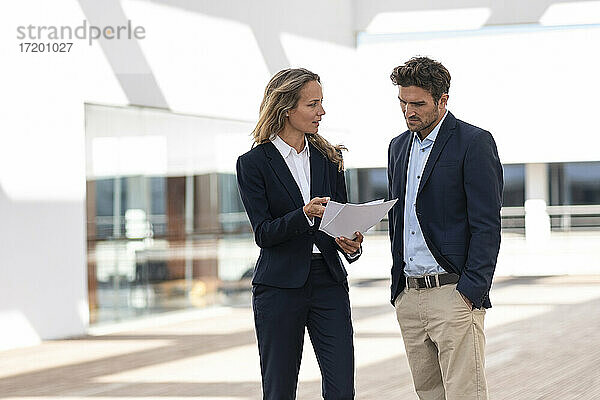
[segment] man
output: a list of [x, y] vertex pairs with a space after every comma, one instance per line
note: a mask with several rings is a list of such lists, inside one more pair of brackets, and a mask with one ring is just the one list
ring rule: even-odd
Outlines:
[[416, 392], [421, 400], [488, 399], [484, 369], [484, 352], [485, 338], [483, 330], [485, 309], [491, 307], [488, 295], [490, 289], [500, 243], [500, 213], [503, 183], [502, 170], [494, 140], [489, 132], [456, 119], [446, 108], [451, 75], [442, 64], [426, 57], [415, 57], [393, 70], [391, 80], [398, 88], [400, 105], [409, 129], [391, 141], [388, 154], [389, 196], [399, 200], [389, 213], [389, 229], [393, 262], [391, 288], [391, 300], [396, 309]]

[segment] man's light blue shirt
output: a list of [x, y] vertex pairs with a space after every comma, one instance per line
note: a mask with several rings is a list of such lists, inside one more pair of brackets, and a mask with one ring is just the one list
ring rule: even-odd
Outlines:
[[425, 166], [436, 139], [441, 126], [447, 115], [447, 110], [445, 115], [428, 136], [422, 141], [416, 132], [413, 132], [413, 138], [408, 167], [404, 213], [404, 261], [405, 263], [404, 274], [409, 277], [413, 277], [446, 272], [436, 261], [426, 244], [416, 213], [416, 199], [419, 186]]

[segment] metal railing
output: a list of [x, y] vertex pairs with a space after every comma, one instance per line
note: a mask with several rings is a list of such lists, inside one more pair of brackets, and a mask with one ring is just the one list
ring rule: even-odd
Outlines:
[[[557, 231], [584, 230], [600, 230], [600, 205], [564, 205], [562, 206], [547, 206], [546, 209], [550, 219], [552, 230]], [[232, 234], [250, 233], [250, 225], [245, 212], [237, 212], [233, 213], [221, 213], [216, 217], [217, 225], [211, 231], [192, 232], [192, 236], [199, 234], [211, 234], [217, 236]], [[501, 209], [502, 227], [503, 231], [519, 233], [524, 233], [525, 227], [525, 207], [504, 207]], [[96, 228], [95, 233], [88, 237], [89, 240], [102, 240], [127, 239], [124, 234], [120, 239], [112, 237], [114, 217], [96, 217], [95, 222]], [[167, 229], [167, 215], [153, 215], [148, 218], [149, 227], [151, 231], [150, 237], [161, 237], [167, 239], [171, 238]], [[387, 216], [372, 229], [375, 233], [387, 231], [388, 224]], [[125, 232], [125, 219], [121, 217], [122, 232]]]
[[562, 206], [547, 206], [547, 212], [550, 217], [551, 225], [552, 230], [562, 231], [579, 230], [596, 230], [600, 229], [600, 205], [566, 205]]
[[[564, 205], [560, 206], [547, 206], [546, 210], [550, 218], [551, 230], [556, 231], [587, 230], [596, 230], [600, 229], [600, 205]], [[524, 232], [525, 226], [525, 207], [505, 207], [501, 209], [502, 227], [504, 231]]]

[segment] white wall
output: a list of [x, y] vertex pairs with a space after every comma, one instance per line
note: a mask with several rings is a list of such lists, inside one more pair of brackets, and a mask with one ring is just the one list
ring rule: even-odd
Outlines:
[[84, 101], [112, 102], [123, 103], [125, 99], [99, 47], [77, 42], [69, 54], [31, 54], [19, 52], [16, 30], [17, 25], [80, 25], [85, 17], [76, 1], [52, 2], [41, 0], [26, 0], [12, 3], [0, 12], [0, 50], [3, 66], [0, 76], [0, 127], [0, 327], [0, 349], [37, 343], [41, 339], [60, 338], [84, 333], [88, 322], [85, 245], [85, 210]]
[[369, 148], [363, 147], [357, 162], [362, 165], [383, 166], [389, 140], [406, 129], [397, 99], [397, 90], [388, 79], [392, 69], [414, 55], [426, 55], [441, 61], [449, 70], [452, 76], [448, 108], [458, 118], [488, 130], [494, 135], [502, 162], [508, 163], [596, 161], [600, 159], [600, 139], [596, 130], [596, 95], [600, 90], [600, 81], [597, 77], [597, 66], [600, 62], [600, 53], [591, 51], [600, 41], [600, 24], [586, 27], [501, 27], [465, 32], [446, 32], [427, 34], [410, 34], [394, 36], [363, 36], [358, 48], [358, 56], [363, 69], [368, 72], [363, 79], [363, 89], [371, 101], [365, 104], [364, 113], [367, 117], [357, 120], [357, 128], [381, 139], [369, 141]]
[[[393, 0], [353, 0], [354, 25], [356, 30], [363, 32], [378, 15], [386, 13], [399, 13], [448, 11], [478, 8], [484, 8], [489, 10], [487, 18], [482, 23], [491, 26], [498, 25], [535, 24], [539, 22], [554, 5], [565, 5], [569, 7], [573, 5], [577, 8], [589, 10], [585, 4], [581, 7], [582, 3], [594, 3], [594, 0], [511, 0], [496, 1], [492, 0], [423, 0], [419, 2], [409, 2]], [[423, 17], [427, 18], [427, 14], [422, 13]], [[596, 9], [594, 4], [591, 9]]]

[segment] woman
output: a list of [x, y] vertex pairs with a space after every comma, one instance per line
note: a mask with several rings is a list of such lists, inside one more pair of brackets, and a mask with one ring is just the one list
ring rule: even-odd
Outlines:
[[353, 338], [346, 272], [337, 251], [342, 253], [350, 263], [360, 256], [363, 237], [358, 231], [354, 240], [342, 237], [333, 239], [317, 229], [328, 199], [343, 203], [347, 201], [341, 145], [333, 146], [318, 133], [319, 122], [325, 113], [322, 103], [322, 91], [319, 76], [305, 69], [286, 69], [276, 74], [266, 87], [258, 122], [253, 132], [254, 148], [237, 159], [237, 176], [240, 193], [254, 232], [256, 243], [261, 249], [253, 277], [253, 307], [262, 374], [263, 399], [294, 399], [302, 352], [305, 326], [308, 330], [321, 371], [323, 398], [328, 399], [354, 399], [354, 371]]

